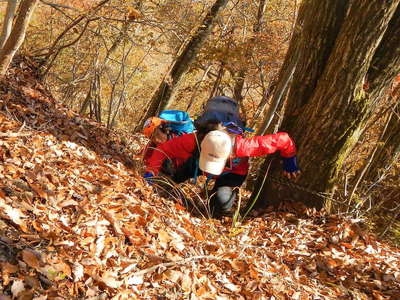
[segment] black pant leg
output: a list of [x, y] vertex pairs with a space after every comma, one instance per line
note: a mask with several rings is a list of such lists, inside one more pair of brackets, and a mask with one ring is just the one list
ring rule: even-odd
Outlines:
[[212, 195], [210, 201], [211, 210], [215, 216], [216, 215], [225, 211], [229, 211], [232, 207], [236, 198], [238, 192], [238, 188], [242, 185], [246, 177], [245, 175], [240, 175], [231, 173], [227, 173], [222, 175], [217, 178], [213, 189], [210, 194]]

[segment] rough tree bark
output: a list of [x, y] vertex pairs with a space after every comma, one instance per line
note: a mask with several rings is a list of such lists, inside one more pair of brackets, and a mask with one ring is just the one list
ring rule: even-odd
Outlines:
[[148, 118], [155, 115], [166, 107], [174, 89], [177, 85], [182, 76], [188, 69], [191, 63], [194, 59], [197, 53], [213, 26], [215, 20], [219, 12], [224, 8], [228, 1], [229, 0], [216, 0], [198, 28], [195, 34], [191, 38], [174, 62], [165, 76], [163, 80], [153, 95], [145, 114], [136, 129], [142, 128], [145, 121]]
[[293, 37], [283, 66], [280, 74], [279, 81], [286, 81], [281, 75], [287, 69], [291, 68], [297, 54], [299, 57], [293, 79], [289, 87], [288, 101], [290, 104], [287, 108], [287, 115], [298, 115], [302, 107], [309, 101], [321, 75], [325, 68], [327, 60], [330, 56], [348, 8], [349, 0], [327, 1], [310, 0], [312, 1], [304, 1], [299, 9], [299, 14], [294, 31]]
[[[378, 48], [375, 53], [367, 75], [365, 87], [368, 92], [372, 106], [370, 111], [370, 115], [366, 115], [365, 122], [367, 122], [369, 117], [374, 114], [374, 112], [381, 100], [388, 91], [388, 87], [390, 87], [394, 77], [400, 73], [400, 3], [395, 13], [390, 21], [384, 36]], [[381, 139], [382, 144], [378, 144], [369, 155], [370, 157], [364, 166], [358, 170], [356, 175], [353, 180], [353, 187], [351, 195], [354, 194], [359, 184], [364, 178], [370, 181], [378, 180], [383, 170], [389, 169], [399, 156], [400, 144], [395, 145], [397, 130], [395, 126], [399, 126], [398, 116], [400, 87], [398, 84], [394, 92], [390, 92], [391, 96], [397, 103], [392, 110], [387, 124], [384, 126]], [[362, 131], [368, 129], [366, 125]], [[398, 137], [397, 142], [400, 141]]]
[[38, 0], [22, 0], [16, 20], [9, 37], [6, 42], [4, 46], [0, 51], [0, 75], [4, 76], [8, 68], [8, 67], [14, 56], [23, 42], [25, 37], [25, 33], [29, 23], [31, 17]]
[[[290, 133], [297, 143], [299, 149], [298, 154], [303, 173], [298, 183], [310, 190], [327, 194], [330, 197], [322, 198], [302, 190], [278, 186], [269, 182], [262, 188], [260, 204], [270, 203], [275, 204], [285, 199], [298, 200], [309, 206], [320, 208], [324, 206], [329, 209], [340, 169], [346, 156], [357, 141], [361, 127], [370, 108], [370, 99], [363, 89], [363, 84], [373, 58], [400, 0], [373, 0], [327, 1], [312, 0], [303, 2], [296, 28], [303, 28], [302, 32], [295, 41], [300, 52], [300, 61], [290, 88], [287, 108], [281, 129]], [[271, 176], [279, 176], [280, 168], [275, 162], [270, 171]], [[300, 81], [296, 74], [305, 80]], [[260, 175], [259, 185], [262, 179]]]
[[13, 23], [13, 19], [16, 11], [17, 5], [17, 0], [8, 0], [7, 3], [6, 13], [4, 19], [1, 36], [0, 39], [0, 50], [4, 46], [10, 34], [12, 27]]

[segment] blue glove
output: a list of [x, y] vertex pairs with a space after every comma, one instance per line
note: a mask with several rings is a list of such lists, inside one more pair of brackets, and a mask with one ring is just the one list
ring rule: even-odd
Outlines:
[[153, 173], [149, 172], [146, 172], [143, 176], [144, 179], [149, 182], [149, 178], [151, 180], [152, 177], [154, 176]]
[[297, 159], [296, 155], [288, 158], [282, 157], [283, 165], [283, 170], [289, 173], [291, 173], [296, 172], [300, 170], [297, 164]]

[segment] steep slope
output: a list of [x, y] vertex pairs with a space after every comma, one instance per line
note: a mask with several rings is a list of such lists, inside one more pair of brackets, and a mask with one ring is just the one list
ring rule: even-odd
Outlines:
[[297, 214], [289, 212], [272, 212], [264, 216], [233, 227], [231, 218], [227, 218], [222, 222], [193, 216], [172, 199], [161, 198], [141, 178], [134, 169], [134, 158], [140, 148], [140, 138], [117, 132], [109, 131], [95, 123], [77, 115], [55, 101], [38, 79], [32, 62], [20, 58], [0, 88], [0, 299], [269, 299], [400, 299], [400, 251], [378, 241], [372, 235], [362, 231], [360, 221], [318, 214], [312, 211], [300, 210]]

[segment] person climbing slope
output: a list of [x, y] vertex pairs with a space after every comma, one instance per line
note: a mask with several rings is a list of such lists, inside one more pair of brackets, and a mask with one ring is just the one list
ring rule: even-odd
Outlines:
[[[156, 117], [152, 117], [146, 120], [143, 130], [143, 134], [150, 140], [142, 151], [143, 156], [143, 160], [145, 164], [152, 154], [158, 145], [180, 135], [193, 132], [194, 128], [193, 120], [189, 116], [187, 112], [176, 110], [164, 110]], [[165, 175], [171, 175], [171, 167], [169, 161], [166, 161], [163, 167]]]
[[146, 171], [143, 177], [148, 180], [159, 174], [165, 160], [171, 161], [175, 169], [170, 178], [178, 184], [192, 178], [196, 178], [199, 174], [199, 169], [207, 176], [211, 176], [216, 179], [214, 187], [211, 193], [210, 206], [214, 217], [229, 213], [237, 195], [237, 188], [241, 186], [245, 179], [249, 169], [249, 157], [260, 157], [279, 151], [283, 162], [284, 175], [290, 178], [295, 178], [300, 172], [296, 158], [296, 148], [294, 142], [286, 132], [246, 138], [242, 136], [242, 128], [231, 122], [222, 124], [216, 120], [208, 120], [195, 132], [176, 137], [158, 145], [146, 162]]

